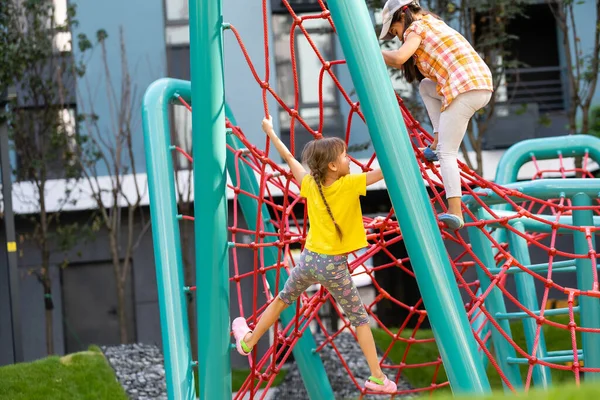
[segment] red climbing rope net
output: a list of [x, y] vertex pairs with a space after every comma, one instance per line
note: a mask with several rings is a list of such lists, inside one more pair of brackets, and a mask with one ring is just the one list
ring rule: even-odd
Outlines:
[[[495, 254], [495, 265], [491, 267], [478, 257], [469, 240], [468, 229], [452, 232], [440, 227], [479, 349], [488, 365], [488, 374], [494, 386], [504, 383], [509, 389], [517, 389], [502, 366], [508, 364], [499, 359], [492, 346], [492, 332], [497, 331], [513, 350], [515, 357], [522, 359], [520, 373], [525, 390], [533, 383], [535, 366], [549, 366], [555, 379], [562, 380], [566, 373], [578, 382], [582, 372], [600, 372], [600, 368], [585, 368], [580, 350], [582, 333], [600, 333], [599, 329], [581, 327], [577, 313], [581, 298], [599, 298], [596, 255], [592, 239], [597, 227], [576, 227], [559, 222], [560, 217], [569, 216], [577, 209], [568, 198], [541, 200], [507, 189], [486, 180], [460, 162], [464, 193], [472, 195], [490, 217], [484, 220], [465, 208], [465, 213], [475, 221], [466, 225], [480, 231], [490, 242]], [[236, 158], [236, 169], [228, 171], [235, 185], [231, 185], [233, 218], [229, 221], [231, 234], [233, 263], [232, 287], [237, 297], [237, 312], [247, 318], [251, 328], [282, 287], [269, 287], [266, 276], [267, 271], [289, 270], [295, 266], [295, 255], [303, 244], [306, 232], [306, 212], [303, 201], [298, 195], [298, 186], [289, 171], [269, 158], [269, 141], [250, 143], [241, 128], [227, 121], [227, 125], [245, 149], [227, 148]], [[404, 289], [417, 286], [412, 266], [405, 250], [398, 248], [403, 239], [392, 209], [382, 219], [364, 218], [370, 244], [366, 251], [354, 254], [349, 268], [355, 276], [364, 278], [369, 283], [360, 290], [367, 295], [363, 298], [374, 327], [384, 370], [393, 379], [408, 382], [408, 389], [402, 389], [398, 394], [433, 391], [448, 386], [446, 375], [432, 335], [427, 327], [427, 314], [419, 295], [410, 297], [390, 286], [390, 278], [402, 276], [402, 282], [392, 282]], [[298, 123], [315, 138], [320, 138], [324, 128], [323, 79], [329, 77], [349, 107], [345, 135], [347, 144], [356, 125], [365, 122], [359, 103], [353, 100], [336, 75], [333, 66], [345, 64], [345, 60], [326, 60], [304, 26], [307, 20], [322, 20], [334, 27], [329, 13], [321, 0], [322, 13], [297, 15], [286, 0], [281, 1], [289, 11], [291, 22], [289, 48], [295, 92], [293, 104], [287, 104], [271, 85], [269, 31], [269, 17], [263, 0], [264, 75], [257, 71], [237, 29], [230, 28], [262, 93], [265, 115], [277, 113], [269, 109], [267, 101], [270, 95], [289, 116], [290, 146], [294, 154], [295, 136], [309, 133], [295, 131]], [[327, 347], [333, 349], [360, 399], [367, 393], [363, 385], [365, 376], [356, 377], [335, 340], [342, 334], [354, 334], [348, 321], [325, 290], [317, 288], [304, 294], [296, 306], [296, 319], [286, 325], [276, 324], [270, 347], [259, 355], [256, 350], [250, 358], [250, 372], [235, 398], [240, 399], [247, 395], [255, 396], [259, 388], [269, 389], [301, 336], [309, 329], [321, 332], [323, 339], [318, 344], [318, 353]], [[310, 126], [300, 111], [298, 68], [294, 42], [297, 34], [304, 37], [322, 64], [319, 76], [313, 80], [319, 92], [319, 123]], [[425, 161], [417, 149], [431, 142], [431, 137], [413, 117], [399, 96], [398, 103], [414, 146], [424, 183], [429, 187], [432, 208], [445, 211], [444, 193], [438, 164]], [[534, 179], [544, 179], [548, 174], [565, 178], [576, 174], [593, 179], [590, 169], [592, 162], [586, 153], [581, 168], [574, 168], [557, 150], [557, 160], [550, 169], [543, 169], [535, 157], [531, 158]], [[535, 269], [510, 254], [507, 241], [498, 242], [493, 231], [498, 225], [526, 240], [532, 260], [550, 264], [544, 269]], [[563, 275], [557, 266], [571, 260], [589, 258], [593, 272], [592, 290], [578, 290], [574, 273]], [[515, 268], [536, 282], [539, 311], [526, 308], [515, 289]], [[504, 322], [488, 310], [486, 300], [499, 290], [507, 310], [524, 313], [527, 318], [511, 322], [512, 335], [508, 333]], [[486, 188], [504, 199], [516, 213], [508, 216], [484, 204], [475, 188]], [[548, 226], [545, 232], [520, 232], [509, 224], [510, 219], [528, 216]], [[244, 197], [252, 198], [258, 206], [255, 229], [245, 228], [239, 202]], [[239, 184], [240, 164], [251, 168], [258, 178], [259, 194], [255, 195], [242, 189]], [[537, 322], [534, 343], [526, 343], [522, 333], [517, 335], [524, 319]], [[558, 351], [570, 360], [535, 357], [545, 333], [547, 351]], [[583, 232], [589, 248], [584, 254], [573, 251], [572, 232]], [[360, 171], [369, 171], [377, 157], [373, 154], [365, 160], [351, 159]], [[265, 263], [264, 251], [268, 248], [276, 249], [279, 261], [273, 264]], [[386, 324], [380, 313], [384, 308], [402, 317]], [[562, 304], [566, 315], [555, 315], [548, 309]], [[252, 290], [252, 303], [242, 302], [244, 290]], [[587, 208], [600, 216], [600, 206], [596, 200]], [[337, 314], [338, 323], [329, 322], [325, 309]], [[490, 280], [489, 287], [479, 284], [481, 275]], [[273, 234], [264, 227], [268, 222], [276, 228]], [[567, 347], [557, 348], [562, 338], [566, 338]], [[402, 275], [387, 275], [391, 271]], [[553, 217], [543, 219], [540, 214]]]

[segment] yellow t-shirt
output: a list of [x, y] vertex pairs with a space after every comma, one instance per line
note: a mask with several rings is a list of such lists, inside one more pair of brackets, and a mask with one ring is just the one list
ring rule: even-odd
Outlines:
[[350, 174], [340, 178], [328, 187], [322, 186], [323, 192], [332, 213], [343, 234], [341, 242], [337, 234], [334, 223], [328, 213], [313, 176], [306, 174], [301, 183], [300, 196], [307, 198], [308, 216], [310, 227], [307, 236], [305, 246], [308, 250], [321, 254], [332, 255], [344, 254], [368, 246], [363, 222], [359, 196], [366, 196], [366, 173]]

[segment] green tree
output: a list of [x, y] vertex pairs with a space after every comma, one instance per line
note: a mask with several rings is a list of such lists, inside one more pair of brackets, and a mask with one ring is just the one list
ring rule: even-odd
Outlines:
[[[108, 237], [110, 255], [116, 284], [117, 310], [121, 343], [128, 343], [132, 337], [128, 328], [126, 289], [131, 273], [133, 255], [139, 246], [142, 238], [150, 228], [150, 222], [146, 217], [141, 206], [147, 189], [146, 183], [138, 180], [136, 166], [136, 155], [139, 151], [134, 142], [134, 135], [141, 132], [139, 119], [134, 111], [142, 102], [131, 79], [123, 30], [121, 27], [119, 38], [121, 68], [120, 73], [120, 81], [115, 85], [111, 71], [107, 48], [108, 35], [104, 30], [98, 31], [96, 39], [100, 50], [101, 62], [104, 68], [102, 78], [110, 112], [107, 121], [100, 121], [93, 102], [88, 100], [78, 93], [78, 103], [81, 114], [79, 128], [88, 140], [76, 149], [77, 159], [88, 190], [96, 206], [94, 226], [105, 229]], [[85, 77], [81, 80], [90, 86]], [[100, 167], [107, 172], [107, 177]]]
[[[79, 196], [75, 189], [80, 173], [73, 150], [82, 139], [75, 128], [76, 122], [73, 93], [76, 75], [79, 70], [76, 66], [71, 53], [70, 28], [77, 23], [75, 7], [69, 7], [66, 15], [60, 16], [56, 14], [52, 2], [37, 0], [11, 1], [3, 2], [0, 13], [0, 92], [11, 86], [16, 87], [17, 96], [9, 103], [6, 121], [17, 162], [14, 173], [18, 180], [29, 184], [18, 185], [22, 188], [33, 187], [32, 191], [19, 192], [15, 187], [15, 194], [32, 212], [25, 217], [31, 224], [31, 229], [18, 233], [21, 238], [32, 242], [39, 251], [39, 266], [29, 271], [38, 278], [44, 292], [46, 335], [46, 347], [48, 354], [54, 353], [53, 343], [52, 292], [50, 269], [54, 254], [63, 253], [62, 267], [68, 264], [67, 253], [82, 236], [80, 231], [82, 227], [75, 223], [66, 222], [61, 213], [66, 205], [76, 203]], [[57, 190], [63, 190], [57, 203], [51, 200], [50, 193], [55, 196]], [[65, 185], [57, 183], [60, 178]]]
[[[569, 134], [577, 133], [577, 117], [581, 114], [581, 133], [585, 134], [590, 133], [590, 109], [597, 85], [600, 65], [600, 1], [595, 1], [596, 16], [591, 27], [578, 27], [575, 18], [575, 8], [584, 5], [585, 1], [563, 0], [546, 1], [557, 21], [558, 27], [561, 33], [561, 41], [564, 48], [569, 99], [567, 112]], [[593, 45], [586, 50], [581, 46], [580, 34], [585, 29], [585, 34], [593, 37]]]
[[[462, 0], [457, 7], [449, 2], [447, 11], [456, 16], [462, 34], [472, 43], [474, 47], [482, 56], [492, 73], [495, 93], [486, 107], [476, 114], [469, 125], [467, 131], [469, 142], [475, 154], [475, 163], [469, 156], [465, 142], [460, 145], [467, 165], [481, 176], [483, 172], [482, 156], [483, 152], [483, 140], [492, 123], [498, 102], [497, 89], [507, 83], [506, 70], [524, 66], [509, 49], [512, 41], [518, 40], [517, 36], [510, 34], [507, 28], [510, 22], [517, 17], [524, 17], [523, 11], [526, 1], [522, 0]], [[514, 93], [507, 93], [507, 99], [506, 103], [510, 103]], [[519, 79], [518, 74], [513, 79]]]

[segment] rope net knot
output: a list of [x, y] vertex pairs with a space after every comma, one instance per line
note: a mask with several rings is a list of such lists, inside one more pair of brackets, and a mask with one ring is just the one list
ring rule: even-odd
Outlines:
[[[555, 379], [573, 379], [578, 382], [582, 373], [600, 373], [600, 364], [589, 366], [581, 348], [582, 342], [595, 343], [600, 326], [585, 326], [581, 307], [598, 307], [599, 296], [594, 236], [598, 230], [592, 218], [600, 212], [597, 196], [591, 196], [590, 204], [580, 205], [569, 192], [552, 198], [538, 198], [534, 191], [499, 185], [485, 180], [464, 164], [460, 163], [464, 194], [469, 196], [463, 207], [467, 221], [465, 229], [453, 233], [440, 227], [480, 354], [489, 366], [488, 373], [493, 386], [504, 384], [510, 389], [525, 388], [549, 375]], [[247, 319], [251, 328], [282, 287], [282, 276], [293, 268], [307, 233], [305, 202], [299, 195], [299, 187], [286, 167], [269, 158], [270, 144], [266, 137], [262, 144], [252, 144], [240, 127], [227, 120], [228, 134], [234, 136], [227, 146], [235, 168], [229, 167], [231, 208], [230, 225], [232, 266], [231, 289], [237, 297], [236, 312]], [[397, 382], [401, 380], [409, 383], [398, 394], [402, 395], [448, 388], [448, 381], [429, 324], [400, 228], [389, 207], [379, 218], [363, 217], [369, 245], [365, 250], [351, 254], [349, 266], [354, 278], [361, 283], [361, 294], [375, 332], [384, 371]], [[273, 98], [287, 118], [292, 154], [299, 154], [302, 149], [295, 149], [296, 139], [322, 138], [326, 113], [323, 89], [325, 78], [333, 83], [338, 97], [346, 103], [348, 112], [344, 140], [350, 145], [353, 127], [365, 122], [359, 103], [353, 100], [336, 75], [336, 67], [345, 64], [345, 60], [325, 59], [305, 25], [318, 19], [335, 31], [329, 12], [320, 0], [321, 12], [298, 15], [286, 0], [282, 1], [290, 15], [289, 55], [295, 91], [287, 103], [270, 82], [270, 49], [267, 7], [263, 0], [263, 19], [265, 75], [260, 77], [235, 26], [228, 25], [262, 94], [265, 115], [269, 115], [268, 96]], [[333, 350], [361, 399], [365, 394], [364, 377], [356, 377], [335, 340], [342, 334], [355, 335], [346, 317], [327, 291], [315, 285], [303, 294], [295, 306], [295, 316], [290, 322], [275, 324], [271, 345], [259, 355], [256, 350], [250, 358], [250, 372], [235, 398], [256, 395], [258, 388], [269, 389], [300, 338], [309, 332], [319, 332], [316, 353], [328, 348]], [[418, 149], [432, 140], [398, 95], [397, 100], [414, 147], [424, 184], [428, 187], [432, 208], [445, 211], [444, 192], [438, 164], [426, 161]], [[304, 116], [300, 103], [296, 45], [299, 37], [306, 41], [322, 65], [314, 84], [318, 89], [318, 118]], [[573, 174], [592, 179], [590, 154], [583, 154], [581, 166], [572, 166], [558, 150], [555, 162], [548, 169], [532, 154], [530, 161], [534, 180], [557, 177], [565, 179]], [[354, 171], [369, 171], [375, 166], [375, 153], [363, 158], [351, 157]], [[252, 192], [241, 185], [248, 170], [257, 183], [257, 192]], [[254, 207], [255, 220], [244, 220], [243, 207]], [[182, 148], [176, 147], [189, 160], [193, 160]], [[566, 339], [567, 347], [559, 348], [562, 338]], [[474, 237], [486, 246], [475, 246]], [[183, 106], [192, 109], [179, 97]], [[382, 203], [390, 205], [386, 196]]]

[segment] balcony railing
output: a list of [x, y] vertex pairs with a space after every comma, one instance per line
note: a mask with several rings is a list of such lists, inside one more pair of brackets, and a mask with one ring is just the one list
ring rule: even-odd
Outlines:
[[506, 79], [507, 99], [506, 103], [511, 104], [526, 104], [537, 103], [539, 112], [560, 111], [564, 110], [566, 104], [565, 100], [568, 95], [563, 87], [561, 76], [563, 68], [558, 66], [549, 66], [547, 67], [521, 68], [506, 70]]

